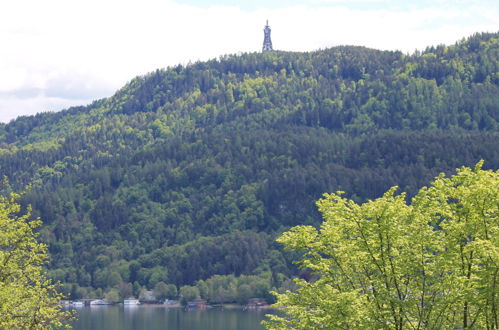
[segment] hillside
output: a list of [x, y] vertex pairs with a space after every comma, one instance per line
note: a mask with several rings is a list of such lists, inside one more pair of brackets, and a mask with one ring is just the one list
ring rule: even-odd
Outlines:
[[33, 214], [45, 221], [39, 237], [49, 245], [51, 260], [49, 276], [66, 284], [73, 297], [90, 295], [133, 286], [134, 294], [141, 287], [153, 288], [158, 282], [186, 285], [218, 275], [257, 275], [268, 280], [266, 286], [279, 287], [296, 272], [288, 257], [274, 241], [276, 234], [296, 224], [317, 224], [320, 220], [314, 203], [325, 192], [343, 190], [351, 198], [362, 201], [379, 196], [393, 184], [412, 195], [440, 172], [451, 172], [460, 165], [471, 166], [481, 159], [485, 159], [485, 168], [499, 168], [499, 32], [474, 35], [454, 45], [433, 47], [412, 55], [357, 47], [344, 46], [308, 53], [274, 52], [247, 54], [159, 70], [133, 80], [109, 98], [96, 101], [89, 106], [19, 118], [0, 127], [0, 169], [10, 182], [3, 189], [20, 191], [31, 185], [22, 202], [33, 206]]

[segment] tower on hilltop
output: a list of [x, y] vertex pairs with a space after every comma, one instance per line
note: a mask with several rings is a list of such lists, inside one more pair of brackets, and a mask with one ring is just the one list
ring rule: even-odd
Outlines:
[[271, 34], [271, 30], [269, 25], [268, 24], [268, 19], [265, 27], [264, 30], [264, 38], [263, 47], [262, 51], [272, 51], [273, 49], [270, 34]]

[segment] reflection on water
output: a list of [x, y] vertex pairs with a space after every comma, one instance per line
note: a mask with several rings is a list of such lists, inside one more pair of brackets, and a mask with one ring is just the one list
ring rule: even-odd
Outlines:
[[243, 311], [239, 309], [211, 309], [204, 311], [195, 310], [193, 311], [186, 311], [182, 309], [168, 309], [161, 306], [146, 305], [138, 306], [119, 306], [99, 306], [85, 307], [76, 309], [78, 317], [78, 320], [73, 324], [73, 328], [77, 330], [89, 329], [96, 330], [113, 330], [124, 329], [128, 330], [163, 329], [216, 330], [259, 330], [265, 328], [259, 323], [265, 318], [265, 314], [269, 311]]

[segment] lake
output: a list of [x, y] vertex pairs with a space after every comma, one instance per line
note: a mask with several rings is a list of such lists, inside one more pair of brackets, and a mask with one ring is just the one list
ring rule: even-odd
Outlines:
[[240, 309], [209, 309], [204, 311], [198, 310], [171, 309], [153, 305], [131, 306], [115, 305], [117, 306], [97, 306], [76, 308], [78, 320], [73, 324], [73, 328], [77, 330], [116, 330], [120, 329], [131, 330], [178, 329], [201, 330], [254, 330], [266, 329], [259, 323], [265, 318], [265, 314], [274, 311], [244, 311]]

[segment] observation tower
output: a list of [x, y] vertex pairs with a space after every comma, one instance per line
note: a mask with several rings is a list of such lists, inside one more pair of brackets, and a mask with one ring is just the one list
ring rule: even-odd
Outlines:
[[271, 35], [270, 37], [271, 31], [269, 24], [268, 26], [268, 21], [267, 19], [266, 25], [264, 29], [264, 37], [263, 48], [262, 50], [263, 52], [268, 51], [272, 51], [273, 49], [271, 39]]

